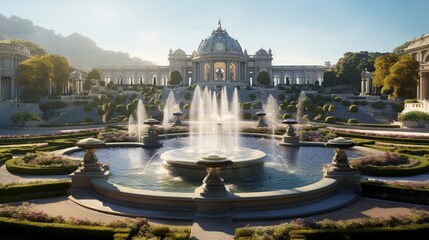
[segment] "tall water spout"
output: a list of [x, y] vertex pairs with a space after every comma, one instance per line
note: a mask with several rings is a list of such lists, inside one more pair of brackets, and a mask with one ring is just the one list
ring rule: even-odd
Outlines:
[[147, 127], [143, 122], [147, 119], [147, 113], [142, 100], [140, 98], [137, 105], [135, 116], [134, 114], [130, 114], [129, 121], [128, 130], [129, 136], [131, 136], [137, 138], [140, 143], [141, 139], [141, 138], [144, 134]]
[[265, 105], [263, 107], [263, 111], [266, 113], [265, 120], [268, 125], [268, 127], [275, 129], [278, 123], [278, 104], [277, 102], [271, 94], [270, 94]]
[[307, 99], [307, 97], [304, 91], [301, 91], [300, 95], [298, 99], [298, 106], [296, 116], [296, 118], [298, 122], [298, 124], [302, 124], [304, 120], [303, 119], [304, 112], [305, 108], [305, 102]]
[[236, 150], [239, 146], [238, 136], [239, 128], [239, 120], [240, 114], [238, 100], [238, 95], [235, 89], [231, 102], [228, 101], [227, 89], [223, 88], [219, 93], [216, 91], [212, 91], [207, 88], [201, 89], [197, 86], [195, 90], [190, 111], [191, 147], [197, 152], [203, 152], [210, 150], [225, 155], [232, 151]]
[[170, 91], [167, 98], [164, 108], [163, 113], [163, 118], [162, 127], [167, 127], [170, 122], [174, 121], [174, 117], [172, 113], [180, 111], [179, 106], [172, 91]]

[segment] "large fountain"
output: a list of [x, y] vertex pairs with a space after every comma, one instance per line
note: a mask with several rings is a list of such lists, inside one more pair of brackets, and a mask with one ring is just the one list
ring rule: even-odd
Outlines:
[[266, 154], [259, 150], [252, 149], [241, 147], [239, 142], [240, 118], [240, 110], [237, 89], [234, 89], [231, 99], [228, 99], [227, 89], [223, 88], [220, 92], [212, 91], [207, 88], [202, 89], [197, 86], [194, 93], [190, 111], [190, 147], [175, 149], [162, 153], [161, 158], [165, 167], [174, 175], [180, 176], [185, 178], [200, 179], [205, 176], [205, 169], [196, 163], [206, 156], [215, 154], [224, 156], [229, 159], [235, 164], [224, 168], [221, 175], [230, 179], [248, 177], [257, 175], [261, 173], [264, 158]]
[[[239, 135], [240, 125], [240, 112], [237, 89], [229, 96], [226, 87], [219, 91], [196, 87], [189, 114], [189, 138], [182, 134], [161, 136], [159, 148], [144, 148], [144, 139], [151, 132], [148, 120], [142, 101], [138, 102], [136, 114], [130, 117], [129, 129], [131, 134], [139, 139], [140, 143], [118, 143], [108, 144], [96, 153], [101, 162], [106, 162], [111, 166], [106, 180], [104, 173], [93, 177], [77, 174], [71, 179], [77, 183], [84, 177], [85, 187], [104, 197], [97, 210], [110, 212], [114, 209], [123, 209], [115, 214], [134, 215], [137, 211], [140, 216], [173, 219], [193, 219], [196, 215], [205, 216], [231, 216], [235, 220], [251, 219], [284, 218], [319, 213], [345, 206], [359, 197], [359, 175], [349, 169], [345, 149], [352, 146], [349, 142], [336, 140], [326, 145], [336, 149], [337, 154], [332, 161], [332, 151], [324, 146], [311, 146], [287, 147], [276, 144], [280, 137], [272, 134], [245, 137]], [[277, 109], [275, 101], [271, 97], [264, 108], [268, 127], [276, 125], [275, 115], [269, 115]], [[84, 206], [93, 207], [80, 198], [79, 192], [73, 189], [72, 200]], [[113, 206], [109, 201], [140, 209], [129, 212], [126, 208]], [[172, 108], [168, 107], [170, 116], [177, 111], [173, 98], [169, 96]], [[74, 157], [83, 157], [82, 150], [76, 147], [65, 151], [79, 153]], [[288, 137], [296, 137], [291, 127]], [[322, 171], [322, 165], [326, 166], [324, 175]], [[294, 121], [285, 122], [291, 125]]]

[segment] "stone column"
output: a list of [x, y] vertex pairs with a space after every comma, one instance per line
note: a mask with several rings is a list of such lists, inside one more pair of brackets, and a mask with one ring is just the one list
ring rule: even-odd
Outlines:
[[11, 90], [10, 88], [11, 94], [11, 99], [15, 99], [15, 86], [14, 81], [15, 83], [15, 78], [11, 77]]
[[365, 81], [366, 85], [365, 83], [366, 87], [365, 85], [365, 91], [367, 94], [371, 94], [371, 80], [368, 79]]
[[422, 73], [423, 87], [422, 86], [423, 90], [423, 95], [422, 99], [427, 99], [425, 100], [429, 99], [429, 86], [428, 81], [429, 79], [425, 77], [425, 75], [426, 74]]
[[226, 68], [225, 74], [224, 78], [225, 76], [225, 81], [229, 82], [231, 81], [230, 74], [230, 62], [229, 60], [225, 62]]
[[212, 59], [210, 62], [210, 82], [213, 82], [214, 80], [214, 62]]

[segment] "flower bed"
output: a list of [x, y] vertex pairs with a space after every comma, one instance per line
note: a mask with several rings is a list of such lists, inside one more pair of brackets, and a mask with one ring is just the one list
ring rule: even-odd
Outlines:
[[41, 152], [39, 151], [34, 153], [28, 153], [21, 157], [15, 159], [11, 159], [6, 162], [6, 167], [8, 171], [15, 173], [25, 174], [40, 175], [63, 174], [68, 174], [76, 170], [79, 166], [81, 161], [77, 160], [61, 155], [57, 155], [51, 152]]

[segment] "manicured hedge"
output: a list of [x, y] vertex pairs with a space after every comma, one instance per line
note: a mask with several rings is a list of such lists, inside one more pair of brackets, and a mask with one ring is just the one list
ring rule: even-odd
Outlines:
[[22, 166], [15, 164], [15, 159], [11, 159], [7, 161], [6, 162], [6, 169], [10, 172], [19, 174], [36, 175], [52, 175], [69, 174], [75, 171], [79, 167], [77, 166], [73, 166], [51, 167], [34, 167]]
[[77, 138], [80, 139], [85, 138], [94, 137], [98, 134], [99, 130], [95, 130], [93, 131], [85, 132], [71, 133], [54, 135], [32, 136], [24, 137], [20, 137], [22, 136], [16, 137], [0, 138], [0, 144], [4, 144], [6, 145], [13, 144], [17, 144], [38, 143], [45, 142], [50, 140], [61, 139]]
[[291, 230], [290, 235], [291, 239], [302, 239], [309, 240], [318, 239], [340, 240], [346, 239], [350, 240], [375, 239], [421, 239], [426, 237], [429, 232], [429, 224], [414, 224], [416, 225], [411, 225], [392, 227], [365, 228], [345, 229], [313, 229]]
[[359, 138], [372, 139], [374, 140], [395, 143], [417, 144], [429, 145], [429, 139], [409, 138], [405, 138], [393, 137], [383, 136], [369, 135], [354, 133], [349, 133], [338, 131], [333, 131], [339, 136], [340, 136], [348, 138]]
[[424, 173], [428, 171], [429, 171], [429, 162], [427, 158], [421, 157], [406, 154], [402, 154], [404, 155], [411, 159], [415, 159], [421, 162], [419, 164], [415, 166], [403, 168], [392, 166], [366, 166], [362, 168], [359, 169], [362, 174], [373, 176], [408, 176], [420, 174]]
[[67, 195], [68, 191], [72, 184], [68, 181], [54, 181], [52, 182], [31, 183], [25, 184], [4, 185], [0, 185], [0, 203], [15, 201], [19, 201], [32, 199]]
[[89, 226], [58, 223], [50, 223], [23, 221], [8, 218], [0, 217], [0, 232], [17, 233], [19, 237], [27, 237], [36, 236], [40, 239], [68, 239], [91, 240], [97, 239], [98, 240], [126, 239], [128, 237], [131, 230], [126, 228], [113, 228], [102, 226]]
[[429, 189], [411, 189], [413, 188], [398, 185], [381, 182], [367, 181], [361, 182], [362, 196], [368, 197], [388, 200], [405, 202], [417, 204], [422, 204], [429, 205]]
[[12, 154], [10, 153], [0, 153], [0, 164], [2, 164], [7, 161], [7, 160], [12, 159]]

